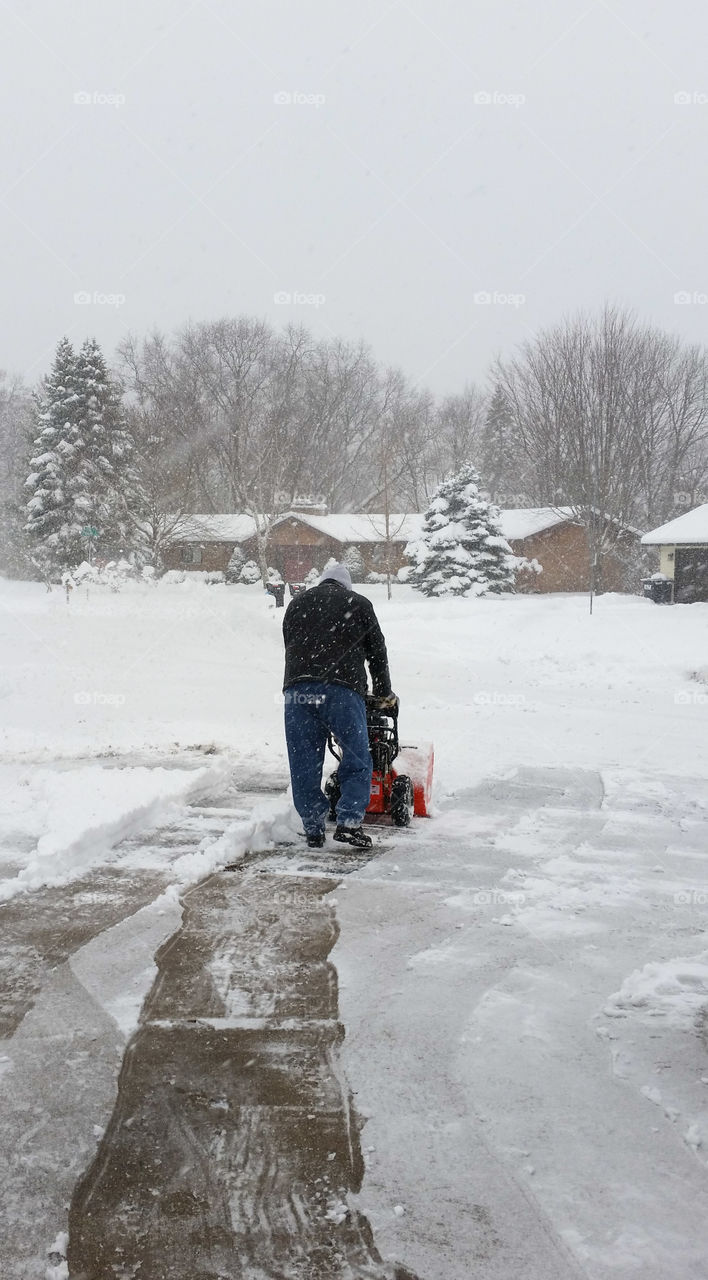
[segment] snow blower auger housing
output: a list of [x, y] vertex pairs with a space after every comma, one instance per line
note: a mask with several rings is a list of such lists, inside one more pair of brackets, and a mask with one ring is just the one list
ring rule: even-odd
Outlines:
[[[373, 768], [370, 800], [365, 816], [366, 822], [391, 823], [398, 826], [408, 826], [413, 816], [428, 817], [432, 786], [434, 754], [432, 744], [417, 746], [400, 746], [398, 732], [398, 702], [389, 705], [386, 700], [367, 694], [366, 705], [368, 736]], [[330, 802], [330, 817], [334, 819], [340, 792], [338, 774], [335, 769], [325, 784], [325, 792]], [[337, 742], [330, 736], [328, 747], [337, 760], [342, 760]]]

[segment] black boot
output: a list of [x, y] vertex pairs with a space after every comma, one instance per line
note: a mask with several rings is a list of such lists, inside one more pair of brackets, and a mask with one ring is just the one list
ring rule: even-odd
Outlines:
[[322, 848], [325, 843], [325, 830], [320, 830], [315, 832], [306, 833], [307, 844], [309, 848]]
[[371, 848], [373, 843], [371, 837], [365, 833], [361, 826], [353, 827], [338, 824], [332, 838], [336, 841], [349, 844], [357, 848], [366, 849]]

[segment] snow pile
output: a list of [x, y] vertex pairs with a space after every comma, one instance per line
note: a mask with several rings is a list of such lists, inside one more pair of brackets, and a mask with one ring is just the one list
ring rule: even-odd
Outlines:
[[698, 1014], [708, 1007], [708, 949], [692, 958], [679, 958], [663, 962], [651, 962], [630, 974], [623, 983], [619, 991], [610, 996], [605, 1011], [608, 1016], [621, 1016], [629, 1012], [637, 1012], [651, 1018], [662, 1018], [668, 1024], [681, 1029], [692, 1029]]
[[8, 832], [16, 838], [23, 828], [38, 837], [28, 851], [15, 853], [14, 874], [0, 881], [0, 901], [7, 901], [22, 891], [69, 882], [90, 866], [102, 862], [112, 847], [141, 828], [166, 822], [179, 812], [184, 802], [214, 788], [225, 775], [222, 764], [195, 769], [173, 769], [140, 767], [108, 769], [95, 764], [62, 771], [43, 768], [20, 772], [8, 794], [12, 819]]

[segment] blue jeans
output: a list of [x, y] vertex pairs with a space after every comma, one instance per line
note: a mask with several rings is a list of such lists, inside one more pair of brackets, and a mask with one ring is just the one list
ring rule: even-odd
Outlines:
[[285, 690], [285, 730], [295, 807], [308, 834], [323, 830], [330, 803], [322, 790], [322, 774], [328, 731], [335, 737], [342, 751], [342, 759], [338, 771], [341, 794], [337, 807], [337, 822], [347, 826], [360, 826], [370, 798], [372, 763], [368, 740], [365, 703], [361, 695], [347, 687], [321, 682], [309, 681], [294, 684]]

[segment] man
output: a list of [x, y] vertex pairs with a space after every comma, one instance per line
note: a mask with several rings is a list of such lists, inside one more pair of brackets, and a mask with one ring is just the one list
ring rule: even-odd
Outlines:
[[343, 751], [338, 773], [341, 794], [336, 809], [337, 823], [334, 840], [367, 849], [373, 843], [361, 826], [370, 798], [372, 764], [368, 741], [365, 700], [367, 685], [365, 662], [369, 667], [374, 695], [392, 698], [385, 642], [370, 600], [352, 590], [351, 576], [344, 565], [338, 564], [325, 571], [317, 586], [294, 596], [282, 621], [285, 644], [285, 729], [295, 807], [303, 822], [308, 847], [321, 848], [325, 841], [325, 821], [330, 805], [320, 786], [328, 733], [332, 733]]

